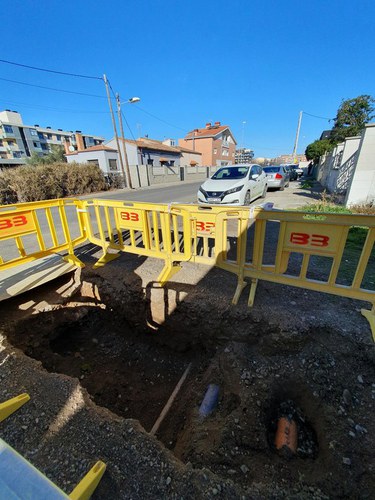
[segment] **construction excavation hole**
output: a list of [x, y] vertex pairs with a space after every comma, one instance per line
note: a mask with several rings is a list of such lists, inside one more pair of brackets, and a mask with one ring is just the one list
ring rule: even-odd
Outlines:
[[[219, 311], [211, 311], [209, 322], [202, 302], [182, 304], [157, 327], [149, 321], [151, 301], [140, 294], [129, 301], [101, 288], [101, 302], [89, 302], [81, 297], [58, 308], [34, 315], [15, 323], [7, 334], [8, 341], [27, 355], [41, 362], [45, 370], [77, 378], [95, 403], [122, 417], [137, 419], [148, 433], [153, 428], [172, 394], [176, 393], [168, 411], [157, 427], [155, 437], [179, 459], [198, 468], [207, 468], [220, 475], [245, 485], [263, 481], [287, 482], [289, 486], [308, 477], [308, 483], [335, 494], [347, 494], [349, 488], [341, 454], [348, 437], [347, 419], [352, 411], [356, 411], [353, 425], [365, 422], [366, 408], [362, 408], [355, 396], [359, 389], [352, 375], [360, 370], [364, 379], [372, 373], [372, 361], [363, 350], [356, 360], [350, 355], [351, 344], [341, 337], [339, 344], [334, 333], [316, 329], [312, 332], [284, 331], [264, 323], [256, 322], [244, 314], [235, 314], [224, 320]], [[285, 417], [296, 424], [296, 446], [294, 453], [280, 453], [275, 443], [280, 419]], [[203, 414], [201, 406], [210, 385], [217, 387], [217, 393], [208, 403], [209, 410]], [[364, 452], [363, 443], [359, 438], [350, 443], [352, 454]], [[343, 400], [343, 390], [351, 394], [351, 401]], [[358, 473], [359, 481], [368, 482], [368, 478]], [[186, 374], [177, 393], [175, 389]]]

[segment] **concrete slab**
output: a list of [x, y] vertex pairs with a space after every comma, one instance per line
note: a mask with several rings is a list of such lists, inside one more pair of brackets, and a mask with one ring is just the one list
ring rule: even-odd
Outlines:
[[44, 284], [58, 277], [75, 270], [76, 266], [63, 261], [60, 255], [53, 255], [0, 272], [0, 301], [10, 298], [30, 290], [36, 287]]

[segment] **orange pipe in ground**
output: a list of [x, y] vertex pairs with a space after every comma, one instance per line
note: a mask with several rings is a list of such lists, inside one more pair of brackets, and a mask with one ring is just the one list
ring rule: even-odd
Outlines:
[[275, 439], [275, 445], [277, 450], [283, 450], [296, 454], [297, 448], [297, 426], [294, 420], [289, 420], [285, 417], [281, 417], [278, 422], [276, 434]]

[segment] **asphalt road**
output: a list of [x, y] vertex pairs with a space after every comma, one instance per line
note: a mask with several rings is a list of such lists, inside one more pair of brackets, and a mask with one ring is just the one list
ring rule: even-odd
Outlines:
[[[96, 198], [116, 200], [125, 200], [156, 203], [170, 203], [174, 202], [187, 203], [196, 203], [197, 199], [196, 195], [199, 188], [203, 181], [198, 182], [172, 183], [171, 184], [131, 190], [127, 189], [92, 194], [79, 197], [83, 199], [91, 199]], [[252, 202], [252, 206], [257, 205], [265, 201], [274, 203], [276, 208], [282, 209], [297, 208], [315, 199], [317, 194], [312, 194], [310, 189], [301, 189], [301, 181], [292, 181], [289, 187], [282, 191], [274, 190], [268, 191], [265, 200], [259, 199]]]
[[96, 198], [116, 200], [126, 200], [155, 203], [170, 203], [174, 202], [187, 203], [195, 203], [197, 199], [196, 195], [199, 188], [203, 181], [190, 183], [176, 183], [158, 186], [153, 186], [145, 188], [131, 190], [125, 189], [108, 192], [104, 192], [85, 196], [80, 198], [89, 199]]

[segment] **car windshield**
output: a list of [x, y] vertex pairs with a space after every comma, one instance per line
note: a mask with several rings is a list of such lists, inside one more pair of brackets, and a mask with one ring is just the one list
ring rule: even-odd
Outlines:
[[247, 174], [250, 168], [246, 167], [226, 167], [224, 168], [220, 168], [212, 177], [212, 179], [221, 180], [228, 180], [239, 179], [244, 178]]
[[267, 173], [277, 173], [279, 171], [280, 167], [264, 167], [263, 170]]

